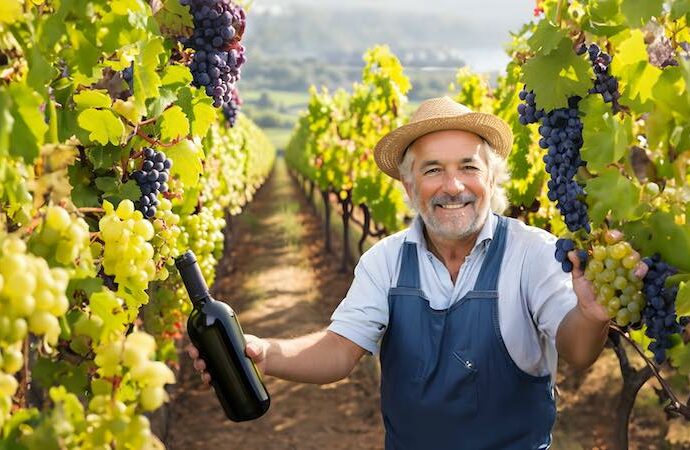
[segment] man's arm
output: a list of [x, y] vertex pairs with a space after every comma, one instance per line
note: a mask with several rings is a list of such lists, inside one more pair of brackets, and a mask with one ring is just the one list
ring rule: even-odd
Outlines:
[[[331, 331], [324, 330], [292, 339], [266, 339], [265, 354], [265, 373], [282, 379], [299, 382], [321, 384], [331, 383], [342, 379], [349, 375], [356, 364], [367, 351], [351, 341]], [[248, 341], [248, 354], [252, 358], [251, 349]]]

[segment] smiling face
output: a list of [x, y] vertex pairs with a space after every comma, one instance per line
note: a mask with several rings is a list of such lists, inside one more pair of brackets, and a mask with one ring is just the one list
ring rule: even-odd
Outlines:
[[458, 240], [467, 238], [480, 231], [489, 209], [492, 190], [492, 182], [487, 163], [487, 155], [483, 154], [482, 138], [472, 133], [459, 130], [444, 130], [425, 135], [415, 141], [409, 151], [413, 152], [413, 159], [410, 177], [404, 181], [405, 188], [415, 209], [420, 213], [429, 233], [443, 239]]

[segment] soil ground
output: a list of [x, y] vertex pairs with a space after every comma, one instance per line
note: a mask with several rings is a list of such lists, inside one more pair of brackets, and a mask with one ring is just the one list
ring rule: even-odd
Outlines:
[[[323, 329], [329, 322], [330, 314], [344, 296], [352, 279], [352, 271], [339, 273], [339, 248], [332, 255], [323, 252], [322, 223], [300, 191], [298, 185], [289, 178], [283, 160], [279, 159], [271, 176], [242, 214], [233, 218], [226, 241], [226, 251], [220, 263], [213, 293], [215, 298], [228, 301], [238, 314], [245, 332], [263, 337], [290, 338]], [[296, 450], [327, 449], [381, 449], [383, 445], [383, 429], [379, 409], [377, 362], [370, 356], [365, 357], [349, 377], [339, 382], [321, 386], [293, 383], [266, 376], [265, 382], [273, 400], [270, 409], [262, 418], [250, 422], [234, 423], [225, 418], [213, 391], [204, 387], [185, 352], [180, 357], [181, 363], [178, 381], [171, 393], [167, 431], [163, 439], [169, 450], [221, 449]], [[566, 366], [560, 367], [558, 379], [560, 392], [558, 420], [554, 432], [553, 449], [609, 449], [608, 440], [618, 390], [622, 384], [617, 359], [610, 350], [606, 350], [594, 366], [584, 373], [575, 373]], [[640, 394], [631, 418], [630, 449], [684, 449], [682, 445], [669, 443], [665, 436], [678, 436], [686, 432], [689, 426], [675, 421], [669, 426], [649, 381]]]

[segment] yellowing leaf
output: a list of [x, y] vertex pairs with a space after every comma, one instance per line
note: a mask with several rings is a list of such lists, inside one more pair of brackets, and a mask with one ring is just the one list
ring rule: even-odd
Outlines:
[[136, 106], [134, 102], [130, 98], [126, 101], [122, 101], [121, 99], [117, 99], [113, 104], [112, 109], [125, 118], [134, 124], [138, 123], [141, 117], [142, 113], [138, 111]]
[[106, 90], [96, 90], [86, 89], [73, 96], [73, 99], [79, 109], [92, 108], [109, 108], [111, 105], [111, 100]]
[[184, 139], [177, 144], [165, 150], [166, 156], [173, 161], [173, 165], [170, 171], [172, 176], [177, 174], [184, 184], [186, 188], [193, 188], [198, 184], [199, 178], [202, 171], [202, 166], [201, 162], [203, 157], [203, 152], [199, 145], [188, 139]]
[[627, 36], [618, 45], [610, 67], [611, 74], [618, 78], [621, 86], [621, 103], [627, 105], [643, 108], [645, 103], [652, 99], [652, 89], [662, 73], [660, 69], [650, 64], [642, 31], [638, 30], [619, 34], [616, 38]]
[[98, 110], [90, 108], [78, 114], [78, 125], [83, 129], [90, 132], [89, 139], [104, 145], [109, 142], [118, 145], [125, 132], [124, 126], [121, 120], [114, 115], [110, 110]]
[[166, 110], [161, 117], [161, 138], [166, 141], [186, 136], [189, 132], [189, 122], [186, 116], [180, 107], [176, 105]]
[[20, 19], [22, 15], [22, 3], [18, 0], [4, 0], [0, 2], [0, 23], [11, 23], [16, 21]]

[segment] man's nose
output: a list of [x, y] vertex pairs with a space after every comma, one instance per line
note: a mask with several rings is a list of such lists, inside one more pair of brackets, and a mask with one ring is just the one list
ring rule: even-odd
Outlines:
[[448, 194], [454, 195], [459, 193], [465, 190], [465, 186], [462, 180], [459, 175], [455, 173], [451, 173], [447, 172], [444, 178], [444, 189]]

